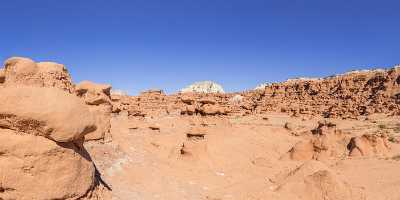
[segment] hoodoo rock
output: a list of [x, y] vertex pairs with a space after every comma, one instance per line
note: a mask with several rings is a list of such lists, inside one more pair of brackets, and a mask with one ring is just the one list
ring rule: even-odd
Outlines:
[[23, 200], [38, 199], [78, 199], [89, 194], [95, 184], [95, 169], [90, 157], [83, 146], [84, 135], [95, 130], [94, 119], [88, 108], [78, 97], [56, 88], [21, 87], [8, 87], [0, 89], [0, 142], [0, 195], [0, 199], [19, 199]]
[[110, 92], [111, 88], [111, 85], [103, 84], [98, 84], [88, 81], [83, 81], [76, 86], [76, 94], [83, 99], [88, 106], [91, 112], [94, 114], [96, 123], [95, 123], [97, 128], [95, 131], [85, 136], [85, 140], [95, 140], [104, 139], [107, 133], [109, 132], [111, 124], [110, 123], [112, 108]]
[[86, 134], [95, 130], [94, 118], [90, 113], [86, 105], [77, 97], [56, 88], [21, 87], [12, 87], [0, 88], [0, 127], [42, 136], [57, 142], [70, 142], [81, 138]]
[[2, 83], [6, 86], [24, 85], [42, 87], [55, 87], [72, 93], [74, 89], [71, 78], [68, 72], [64, 66], [60, 64], [51, 62], [44, 62], [36, 63], [32, 60], [28, 58], [18, 57], [13, 57], [5, 61], [4, 68], [0, 74], [0, 83]]
[[111, 85], [103, 84], [98, 84], [88, 81], [81, 81], [76, 87], [76, 91], [77, 95], [84, 98], [85, 102], [89, 105], [97, 105], [110, 103], [110, 97]]

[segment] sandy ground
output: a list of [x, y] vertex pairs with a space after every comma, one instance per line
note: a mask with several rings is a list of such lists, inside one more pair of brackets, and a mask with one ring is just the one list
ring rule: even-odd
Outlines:
[[[105, 181], [112, 189], [112, 199], [121, 200], [186, 199], [195, 200], [199, 199], [222, 200], [303, 199], [354, 199], [377, 200], [400, 200], [400, 144], [390, 141], [390, 149], [385, 153], [371, 156], [351, 157], [347, 155], [335, 156], [322, 160], [295, 160], [287, 158], [288, 152], [296, 143], [308, 139], [304, 135], [317, 127], [321, 118], [292, 117], [279, 113], [270, 113], [262, 115], [213, 117], [187, 116], [170, 116], [140, 119], [141, 118], [129, 118], [123, 113], [113, 117], [111, 130], [112, 140], [104, 143], [96, 142], [87, 142], [86, 147]], [[390, 132], [392, 140], [400, 135], [399, 118], [376, 115], [356, 120], [330, 120], [340, 130], [350, 137], [382, 131]]]

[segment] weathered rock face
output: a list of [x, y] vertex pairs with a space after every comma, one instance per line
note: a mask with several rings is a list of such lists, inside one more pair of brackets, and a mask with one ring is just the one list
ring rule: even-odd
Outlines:
[[293, 80], [282, 83], [272, 84], [266, 87], [263, 96], [264, 105], [257, 105], [263, 107], [262, 110], [275, 111], [280, 111], [290, 112], [294, 114], [302, 114], [321, 115], [328, 117], [354, 118], [360, 115], [365, 115], [373, 113], [398, 113], [400, 108], [398, 96], [400, 85], [396, 80], [400, 75], [400, 68], [393, 68], [388, 70], [380, 70], [355, 72], [323, 79], [316, 79], [309, 80], [305, 79]]
[[[237, 115], [245, 115], [254, 113], [277, 112], [284, 112], [289, 113], [294, 116], [304, 115], [317, 116], [322, 116], [328, 118], [357, 118], [358, 116], [367, 115], [375, 113], [384, 113], [392, 115], [400, 115], [400, 66], [386, 70], [365, 71], [349, 73], [322, 79], [293, 79], [286, 82], [269, 84], [262, 89], [237, 93], [230, 93], [226, 94], [218, 93], [201, 93], [204, 92], [217, 91], [207, 89], [209, 85], [202, 89], [196, 90], [197, 86], [190, 87], [183, 93], [168, 95], [156, 93], [141, 94], [135, 97], [119, 97], [113, 104], [118, 106], [117, 111], [124, 110], [128, 110], [131, 115], [144, 116], [150, 113], [160, 113], [205, 114], [220, 115], [217, 113]], [[205, 109], [199, 107], [199, 99], [206, 97], [216, 102], [211, 106], [206, 106]], [[222, 107], [226, 110], [215, 111]]]
[[56, 88], [21, 87], [12, 87], [0, 88], [0, 120], [0, 127], [42, 136], [57, 142], [70, 142], [81, 138], [86, 134], [96, 129], [93, 116], [91, 115], [86, 105], [78, 98], [70, 94]]
[[310, 136], [305, 140], [298, 143], [288, 152], [290, 159], [295, 160], [309, 160], [313, 159], [318, 160], [325, 160], [331, 158], [336, 158], [345, 156], [348, 154], [347, 145], [350, 139], [346, 134], [339, 130], [336, 130], [335, 124], [328, 122], [324, 121], [319, 123], [318, 127], [312, 130]]
[[30, 59], [26, 58], [18, 57], [14, 57], [5, 61], [4, 65], [4, 69], [0, 73], [0, 84], [7, 86], [23, 85], [43, 87], [55, 87], [72, 93], [74, 89], [71, 78], [68, 72], [64, 66], [60, 64], [51, 62], [44, 62], [36, 63]]
[[81, 81], [76, 87], [76, 92], [78, 96], [83, 97], [84, 101], [89, 105], [95, 105], [106, 104], [110, 102], [110, 97], [111, 85], [103, 84], [98, 84], [88, 81]]
[[25, 200], [34, 199], [76, 199], [85, 195], [94, 185], [94, 168], [89, 156], [82, 146], [82, 142], [71, 143], [57, 143], [42, 137], [30, 135], [23, 135], [19, 132], [13, 131], [9, 129], [0, 129], [0, 137], [1, 141], [9, 141], [0, 145], [0, 174], [2, 178], [0, 188], [0, 198], [5, 199], [21, 199]]
[[161, 90], [150, 90], [142, 92], [141, 92], [139, 96], [135, 97], [126, 97], [121, 101], [122, 105], [122, 109], [127, 109], [130, 116], [163, 115], [165, 115], [168, 111], [168, 104], [165, 93]]
[[[50, 88], [58, 88], [68, 92], [73, 93], [82, 98], [85, 103], [89, 105], [89, 110], [95, 114], [95, 123], [97, 130], [86, 136], [86, 140], [103, 139], [105, 134], [110, 130], [110, 121], [112, 106], [110, 96], [111, 85], [97, 84], [87, 81], [83, 81], [75, 87], [68, 72], [64, 66], [60, 64], [51, 62], [42, 62], [36, 63], [28, 58], [14, 57], [5, 61], [4, 69], [0, 70], [0, 86], [9, 87], [13, 87], [30, 86]], [[63, 111], [62, 104], [57, 104], [57, 97], [55, 97], [54, 106], [60, 106], [60, 112]], [[48, 98], [31, 94], [37, 98]], [[26, 89], [33, 92], [34, 90]]]
[[107, 133], [109, 132], [111, 124], [110, 123], [112, 107], [110, 94], [111, 86], [106, 84], [99, 84], [93, 83], [89, 81], [83, 81], [76, 86], [76, 94], [83, 99], [88, 106], [90, 111], [94, 114], [97, 129], [89, 134], [86, 135], [85, 140], [95, 140], [104, 139]]
[[77, 199], [86, 195], [91, 191], [95, 183], [95, 171], [92, 161], [83, 146], [83, 139], [84, 135], [95, 129], [93, 117], [85, 105], [78, 97], [56, 88], [21, 87], [8, 87], [0, 89], [1, 94], [0, 107], [0, 149], [0, 199]]
[[389, 151], [390, 147], [389, 143], [388, 138], [385, 134], [364, 134], [364, 135], [357, 137], [353, 137], [350, 142], [348, 146], [348, 147], [350, 151], [350, 156], [358, 157], [361, 156], [386, 156]]
[[37, 65], [39, 69], [39, 76], [43, 81], [43, 86], [46, 87], [54, 87], [62, 89], [66, 91], [72, 92], [73, 90], [73, 84], [70, 76], [67, 70], [64, 65], [52, 62], [38, 62]]
[[182, 93], [190, 92], [205, 93], [224, 93], [224, 91], [221, 85], [218, 84], [211, 81], [203, 81], [201, 82], [197, 82], [181, 90]]
[[188, 93], [180, 97], [181, 103], [185, 104], [184, 109], [181, 110], [181, 114], [194, 115], [192, 114], [209, 115], [224, 115], [228, 113], [229, 112], [227, 108], [221, 104], [220, 105], [221, 101], [218, 97], [219, 96], [200, 95], [192, 93], [190, 94]]
[[225, 115], [229, 113], [229, 105], [224, 102], [228, 102], [230, 97], [222, 94], [191, 93], [187, 93], [171, 95], [166, 95], [161, 91], [147, 91], [142, 93], [138, 96], [134, 96], [132, 97], [128, 96], [112, 95], [112, 102], [115, 108], [114, 111], [119, 112], [123, 110], [127, 110], [130, 116], [142, 117], [146, 116], [175, 115]]

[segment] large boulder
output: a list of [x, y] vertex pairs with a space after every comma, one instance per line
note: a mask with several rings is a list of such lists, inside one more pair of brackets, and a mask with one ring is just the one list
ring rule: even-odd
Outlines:
[[6, 86], [11, 86], [22, 85], [44, 87], [55, 87], [72, 93], [74, 89], [71, 78], [68, 72], [64, 66], [60, 64], [52, 62], [44, 62], [36, 63], [32, 60], [28, 58], [18, 57], [13, 57], [6, 60], [4, 64], [4, 68], [0, 74], [0, 83], [2, 83]]
[[19, 199], [23, 200], [38, 199], [79, 199], [88, 195], [92, 190], [95, 184], [95, 169], [90, 157], [83, 146], [84, 135], [95, 129], [93, 117], [84, 103], [77, 97], [64, 91], [54, 88], [47, 88], [19, 86], [0, 89], [0, 185], [0, 199]]
[[8, 129], [0, 129], [0, 168], [0, 177], [2, 177], [0, 184], [0, 199], [19, 199], [23, 200], [38, 199], [77, 199], [85, 195], [94, 185], [94, 167], [87, 153], [84, 149], [81, 143], [57, 143], [51, 140], [45, 138], [27, 134], [25, 135], [19, 132]]

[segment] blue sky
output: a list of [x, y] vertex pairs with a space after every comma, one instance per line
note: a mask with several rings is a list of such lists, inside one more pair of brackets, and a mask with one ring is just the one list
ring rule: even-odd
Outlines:
[[37, 61], [56, 61], [66, 65], [73, 77], [74, 81], [89, 80], [102, 83], [110, 83], [115, 88], [126, 90], [133, 94], [149, 88], [161, 88], [171, 93], [193, 82], [203, 80], [212, 80], [222, 84], [227, 91], [237, 91], [252, 88], [263, 82], [274, 82], [300, 76], [326, 76], [355, 69], [394, 65], [400, 63], [400, 1], [382, 0], [274, 0], [136, 0], [34, 0], [12, 0], [0, 2], [0, 60], [13, 56], [23, 56], [30, 57]]

